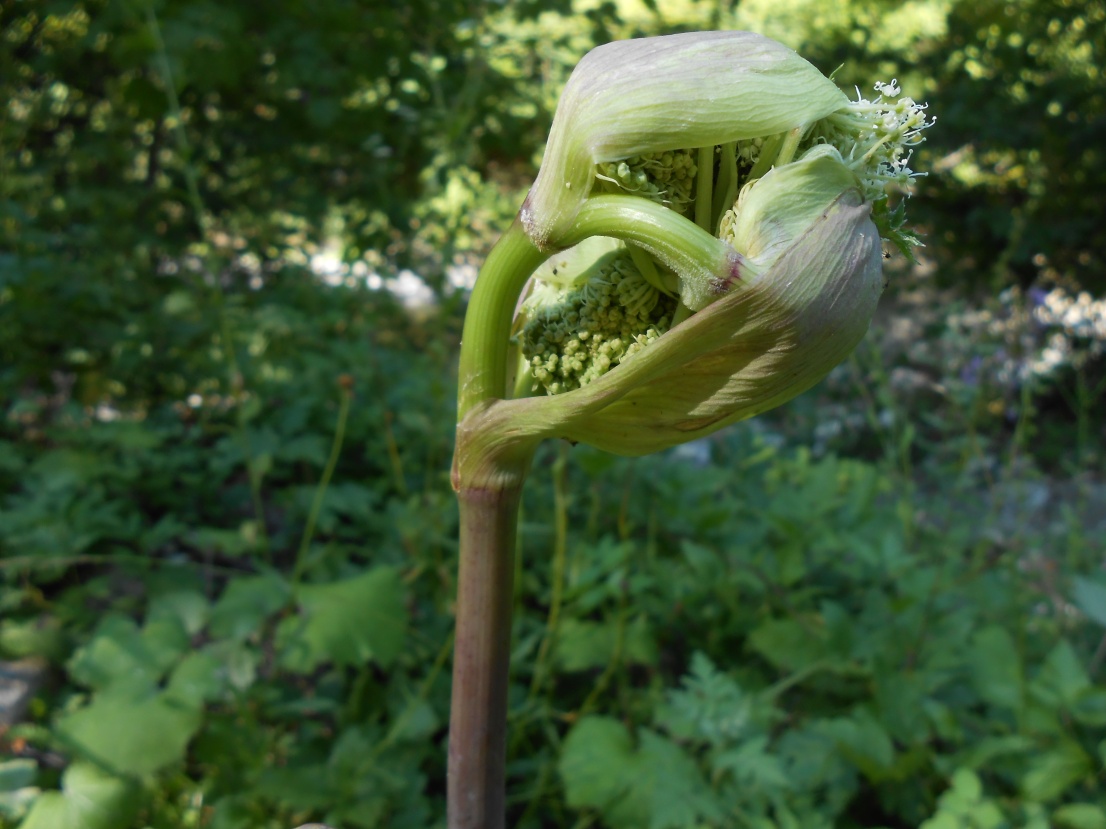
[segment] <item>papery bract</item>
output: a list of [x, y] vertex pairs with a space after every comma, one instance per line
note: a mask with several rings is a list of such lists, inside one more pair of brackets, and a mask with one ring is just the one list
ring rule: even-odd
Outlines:
[[822, 118], [849, 103], [843, 93], [804, 58], [776, 41], [750, 32], [698, 32], [615, 42], [596, 47], [582, 59], [570, 77], [558, 105], [542, 165], [520, 214], [531, 241], [540, 247], [556, 247], [593, 187], [596, 163], [616, 161], [648, 153], [711, 145], [779, 134]]

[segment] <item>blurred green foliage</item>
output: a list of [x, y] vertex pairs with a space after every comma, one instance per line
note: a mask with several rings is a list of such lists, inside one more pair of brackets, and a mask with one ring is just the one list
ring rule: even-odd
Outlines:
[[[903, 295], [911, 343], [894, 345], [883, 328], [821, 391], [708, 443], [635, 462], [558, 446], [541, 452], [524, 501], [511, 702], [509, 822], [520, 827], [979, 827], [1106, 828], [1106, 585], [1101, 520], [1101, 364], [1089, 359], [1047, 381], [1009, 368], [1031, 364], [1043, 342], [1026, 294], [1008, 291], [977, 310], [967, 289], [1041, 284], [1103, 288], [1106, 4], [1096, 1], [849, 0], [462, 2], [211, 3], [194, 0], [15, 0], [0, 9], [0, 657], [45, 667], [48, 677], [19, 724], [0, 727], [0, 827], [7, 829], [285, 829], [316, 818], [338, 827], [442, 827], [456, 521], [448, 477], [463, 278], [513, 215], [535, 171], [560, 87], [580, 55], [603, 40], [702, 28], [755, 28], [798, 49], [847, 87], [897, 77], [908, 94], [930, 101], [938, 122], [914, 167], [933, 171], [910, 206], [928, 234], [923, 264], [959, 293]], [[412, 269], [433, 289], [435, 304], [411, 310], [388, 290]]]

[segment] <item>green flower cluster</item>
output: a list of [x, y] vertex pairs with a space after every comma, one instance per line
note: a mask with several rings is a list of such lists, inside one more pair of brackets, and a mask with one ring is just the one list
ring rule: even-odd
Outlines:
[[909, 165], [912, 148], [923, 142], [921, 132], [933, 125], [935, 119], [926, 117], [926, 105], [917, 103], [910, 97], [899, 98], [902, 89], [893, 80], [889, 83], [876, 83], [874, 87], [878, 94], [874, 101], [867, 101], [857, 92], [858, 100], [816, 123], [808, 135], [806, 143], [810, 145], [827, 144], [837, 149], [843, 161], [858, 177], [864, 185], [866, 198], [874, 202], [884, 199], [891, 187], [909, 194], [916, 174]]
[[596, 261], [574, 288], [558, 289], [550, 285], [540, 285], [524, 308], [525, 321], [518, 338], [525, 364], [533, 384], [531, 390], [557, 394], [585, 386], [658, 338], [670, 328], [676, 302], [648, 282], [635, 265], [628, 251], [622, 250], [607, 254]]
[[697, 173], [695, 149], [688, 149], [644, 154], [620, 161], [596, 164], [596, 174], [604, 191], [612, 193], [629, 193], [666, 206], [681, 214], [686, 211], [692, 200], [692, 191]]

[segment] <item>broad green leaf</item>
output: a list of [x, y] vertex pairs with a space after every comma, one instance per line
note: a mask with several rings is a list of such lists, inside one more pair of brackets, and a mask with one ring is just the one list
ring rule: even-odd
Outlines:
[[938, 803], [938, 814], [921, 824], [921, 829], [1003, 829], [1008, 825], [1003, 814], [996, 804], [985, 797], [982, 783], [974, 771], [967, 769], [959, 769], [953, 774], [950, 787], [941, 796]]
[[1094, 770], [1092, 760], [1076, 742], [1068, 741], [1049, 751], [1034, 761], [1022, 780], [1021, 787], [1026, 798], [1035, 801], [1050, 801], [1064, 794], [1069, 788], [1082, 780]]
[[433, 734], [441, 725], [440, 718], [432, 705], [424, 699], [412, 696], [398, 712], [397, 716], [393, 720], [388, 736], [391, 740], [416, 742], [430, 739]]
[[919, 744], [928, 739], [930, 732], [929, 722], [925, 712], [926, 691], [923, 677], [916, 672], [904, 673], [877, 671], [874, 676], [875, 694], [880, 721], [893, 737], [908, 744]]
[[1050, 707], [1070, 709], [1081, 695], [1091, 686], [1091, 682], [1079, 658], [1067, 640], [1061, 640], [1052, 650], [1038, 674], [1030, 684], [1030, 693], [1036, 698]]
[[230, 582], [212, 609], [209, 624], [209, 631], [214, 638], [242, 640], [259, 631], [265, 620], [286, 604], [290, 594], [289, 587], [282, 577], [271, 571], [260, 575], [234, 578]]
[[773, 665], [784, 670], [799, 670], [809, 667], [826, 659], [827, 655], [824, 631], [813, 621], [803, 624], [794, 619], [768, 620], [750, 633], [749, 640], [753, 648]]
[[866, 709], [860, 709], [850, 717], [826, 721], [822, 726], [822, 731], [835, 741], [840, 752], [863, 773], [871, 779], [877, 781], [886, 777], [895, 761], [895, 750], [889, 735], [875, 717]]
[[397, 570], [390, 567], [378, 567], [353, 578], [327, 584], [300, 586], [296, 596], [300, 615], [285, 620], [277, 631], [282, 663], [292, 670], [308, 671], [327, 661], [340, 665], [362, 665], [371, 660], [386, 668], [400, 654], [406, 637], [407, 617], [404, 605], [404, 589]]
[[1007, 631], [995, 624], [977, 632], [971, 641], [970, 656], [970, 666], [973, 685], [980, 697], [990, 704], [1015, 711], [1020, 710], [1024, 703], [1023, 673], [1021, 659], [1015, 644]]
[[234, 558], [245, 557], [256, 549], [257, 543], [255, 522], [245, 521], [235, 530], [218, 527], [201, 527], [194, 530], [189, 534], [190, 544], [200, 549], [217, 551], [223, 555]]
[[324, 809], [332, 804], [335, 792], [333, 776], [327, 765], [319, 763], [281, 767], [270, 766], [263, 769], [254, 788], [256, 793], [275, 802], [287, 805], [297, 810], [311, 811]]
[[19, 829], [117, 829], [128, 824], [136, 810], [138, 791], [131, 782], [112, 775], [91, 763], [75, 762], [67, 768], [62, 777], [60, 792], [47, 792], [40, 796]]
[[245, 643], [228, 640], [219, 640], [211, 643], [204, 648], [204, 652], [210, 655], [218, 664], [221, 675], [229, 686], [239, 692], [251, 687], [256, 679], [258, 666], [262, 657], [257, 649]]
[[1100, 806], [1088, 803], [1075, 803], [1062, 806], [1053, 812], [1052, 817], [1053, 824], [1060, 829], [1106, 829], [1106, 812]]
[[1003, 736], [989, 736], [977, 741], [969, 743], [967, 747], [956, 756], [956, 764], [966, 769], [978, 769], [985, 768], [998, 758], [1014, 754], [1022, 754], [1033, 750], [1036, 745], [1035, 741], [1028, 736], [1018, 735], [1007, 735]]
[[226, 683], [222, 667], [209, 649], [189, 653], [175, 668], [168, 679], [167, 692], [169, 697], [190, 707], [199, 708], [207, 701], [214, 701], [222, 694]]
[[190, 637], [181, 618], [175, 615], [158, 615], [146, 620], [141, 631], [143, 641], [151, 657], [152, 666], [160, 676], [172, 667], [191, 647]]
[[1072, 580], [1072, 600], [1089, 618], [1101, 625], [1106, 626], [1106, 585], [1085, 577], [1077, 576]]
[[722, 815], [716, 800], [697, 766], [677, 744], [647, 729], [639, 729], [640, 762], [632, 796], [649, 804], [649, 829], [679, 829], [695, 825], [702, 819], [719, 819]]
[[31, 759], [14, 759], [0, 762], [0, 792], [7, 792], [33, 785], [37, 774], [37, 764]]
[[144, 688], [157, 681], [188, 647], [187, 637], [177, 621], [166, 619], [155, 622], [140, 631], [132, 619], [111, 613], [103, 619], [87, 644], [76, 652], [68, 664], [69, 674], [79, 683], [98, 690], [114, 687]]
[[53, 660], [65, 658], [67, 635], [63, 630], [59, 619], [47, 616], [43, 616], [26, 620], [0, 620], [0, 655], [14, 659], [37, 656]]
[[1077, 698], [1071, 706], [1071, 712], [1076, 721], [1084, 725], [1095, 727], [1101, 727], [1106, 726], [1106, 688], [1100, 687], [1094, 687], [1088, 689]]
[[57, 731], [60, 737], [81, 755], [118, 773], [140, 776], [151, 774], [182, 759], [188, 743], [202, 723], [202, 708], [183, 702], [167, 692], [113, 686], [110, 690], [96, 694], [88, 705], [64, 716], [57, 722]]
[[[590, 715], [578, 721], [569, 733], [563, 745], [559, 766], [559, 770], [565, 785], [566, 798], [569, 806], [579, 809], [590, 808], [613, 810], [626, 800], [631, 781], [628, 772], [634, 749], [631, 735], [622, 723], [612, 718]], [[626, 819], [632, 816], [643, 824], [646, 818], [640, 804], [626, 803], [623, 807]]]
[[200, 632], [207, 622], [211, 608], [206, 598], [200, 593], [194, 590], [176, 590], [155, 596], [151, 599], [146, 618], [147, 625], [154, 621], [169, 618], [175, 619], [190, 637]]
[[624, 662], [648, 665], [654, 665], [657, 657], [656, 646], [645, 618], [641, 615], [627, 624], [620, 634], [616, 621], [600, 622], [572, 619], [566, 619], [560, 626], [554, 652], [556, 661], [562, 670], [570, 672], [606, 667], [614, 657], [616, 648], [621, 648], [621, 657]]
[[720, 818], [719, 807], [697, 767], [678, 745], [651, 731], [641, 728], [636, 749], [628, 730], [619, 722], [608, 717], [592, 716], [579, 720], [565, 740], [559, 765], [569, 805], [577, 809], [598, 809], [614, 829], [680, 829], [694, 825], [702, 818]]
[[18, 820], [24, 816], [31, 805], [39, 796], [39, 789], [34, 785], [38, 774], [38, 767], [35, 761], [27, 759], [15, 759], [0, 762], [0, 823], [5, 819]]
[[255, 825], [253, 812], [250, 807], [251, 800], [248, 796], [240, 795], [232, 795], [218, 799], [213, 805], [210, 821], [210, 826], [206, 829], [254, 829]]

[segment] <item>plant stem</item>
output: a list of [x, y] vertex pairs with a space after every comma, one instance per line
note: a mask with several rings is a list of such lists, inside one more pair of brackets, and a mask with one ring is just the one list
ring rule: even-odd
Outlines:
[[344, 440], [346, 426], [352, 398], [352, 389], [344, 386], [341, 389], [341, 398], [335, 431], [330, 453], [320, 480], [315, 492], [296, 557], [291, 580], [293, 585], [298, 584], [303, 576], [317, 520], [321, 510], [325, 494], [336, 467]]
[[514, 553], [522, 475], [516, 486], [503, 488], [463, 487], [457, 492], [460, 510], [460, 556], [449, 745], [447, 809], [449, 829], [503, 829], [505, 817], [505, 761], [507, 698], [513, 592]]
[[463, 331], [459, 370], [458, 422], [464, 418], [474, 405], [506, 396], [507, 347], [518, 297], [531, 274], [551, 253], [537, 250], [527, 237], [517, 218], [491, 251], [476, 282], [466, 315]]
[[568, 522], [567, 509], [567, 472], [568, 444], [562, 442], [558, 456], [552, 467], [554, 483], [554, 545], [552, 571], [551, 596], [545, 632], [536, 657], [529, 694], [533, 698], [539, 694], [547, 674], [546, 660], [556, 643], [564, 588]]
[[684, 278], [725, 279], [735, 265], [736, 255], [731, 247], [691, 221], [663, 206], [638, 197], [599, 195], [590, 197], [581, 208], [572, 226], [561, 241], [566, 245], [573, 245], [591, 236], [607, 236], [638, 245], [671, 270]]
[[466, 315], [459, 365], [458, 424], [451, 480], [458, 496], [460, 519], [459, 562], [447, 782], [447, 822], [449, 829], [503, 829], [505, 822], [505, 772], [507, 700], [513, 597], [514, 560], [521, 490], [539, 437], [527, 424], [511, 420], [511, 412], [532, 409], [530, 401], [505, 401], [509, 338], [515, 307], [527, 278], [550, 255], [535, 248], [517, 220], [491, 251], [474, 289]]

